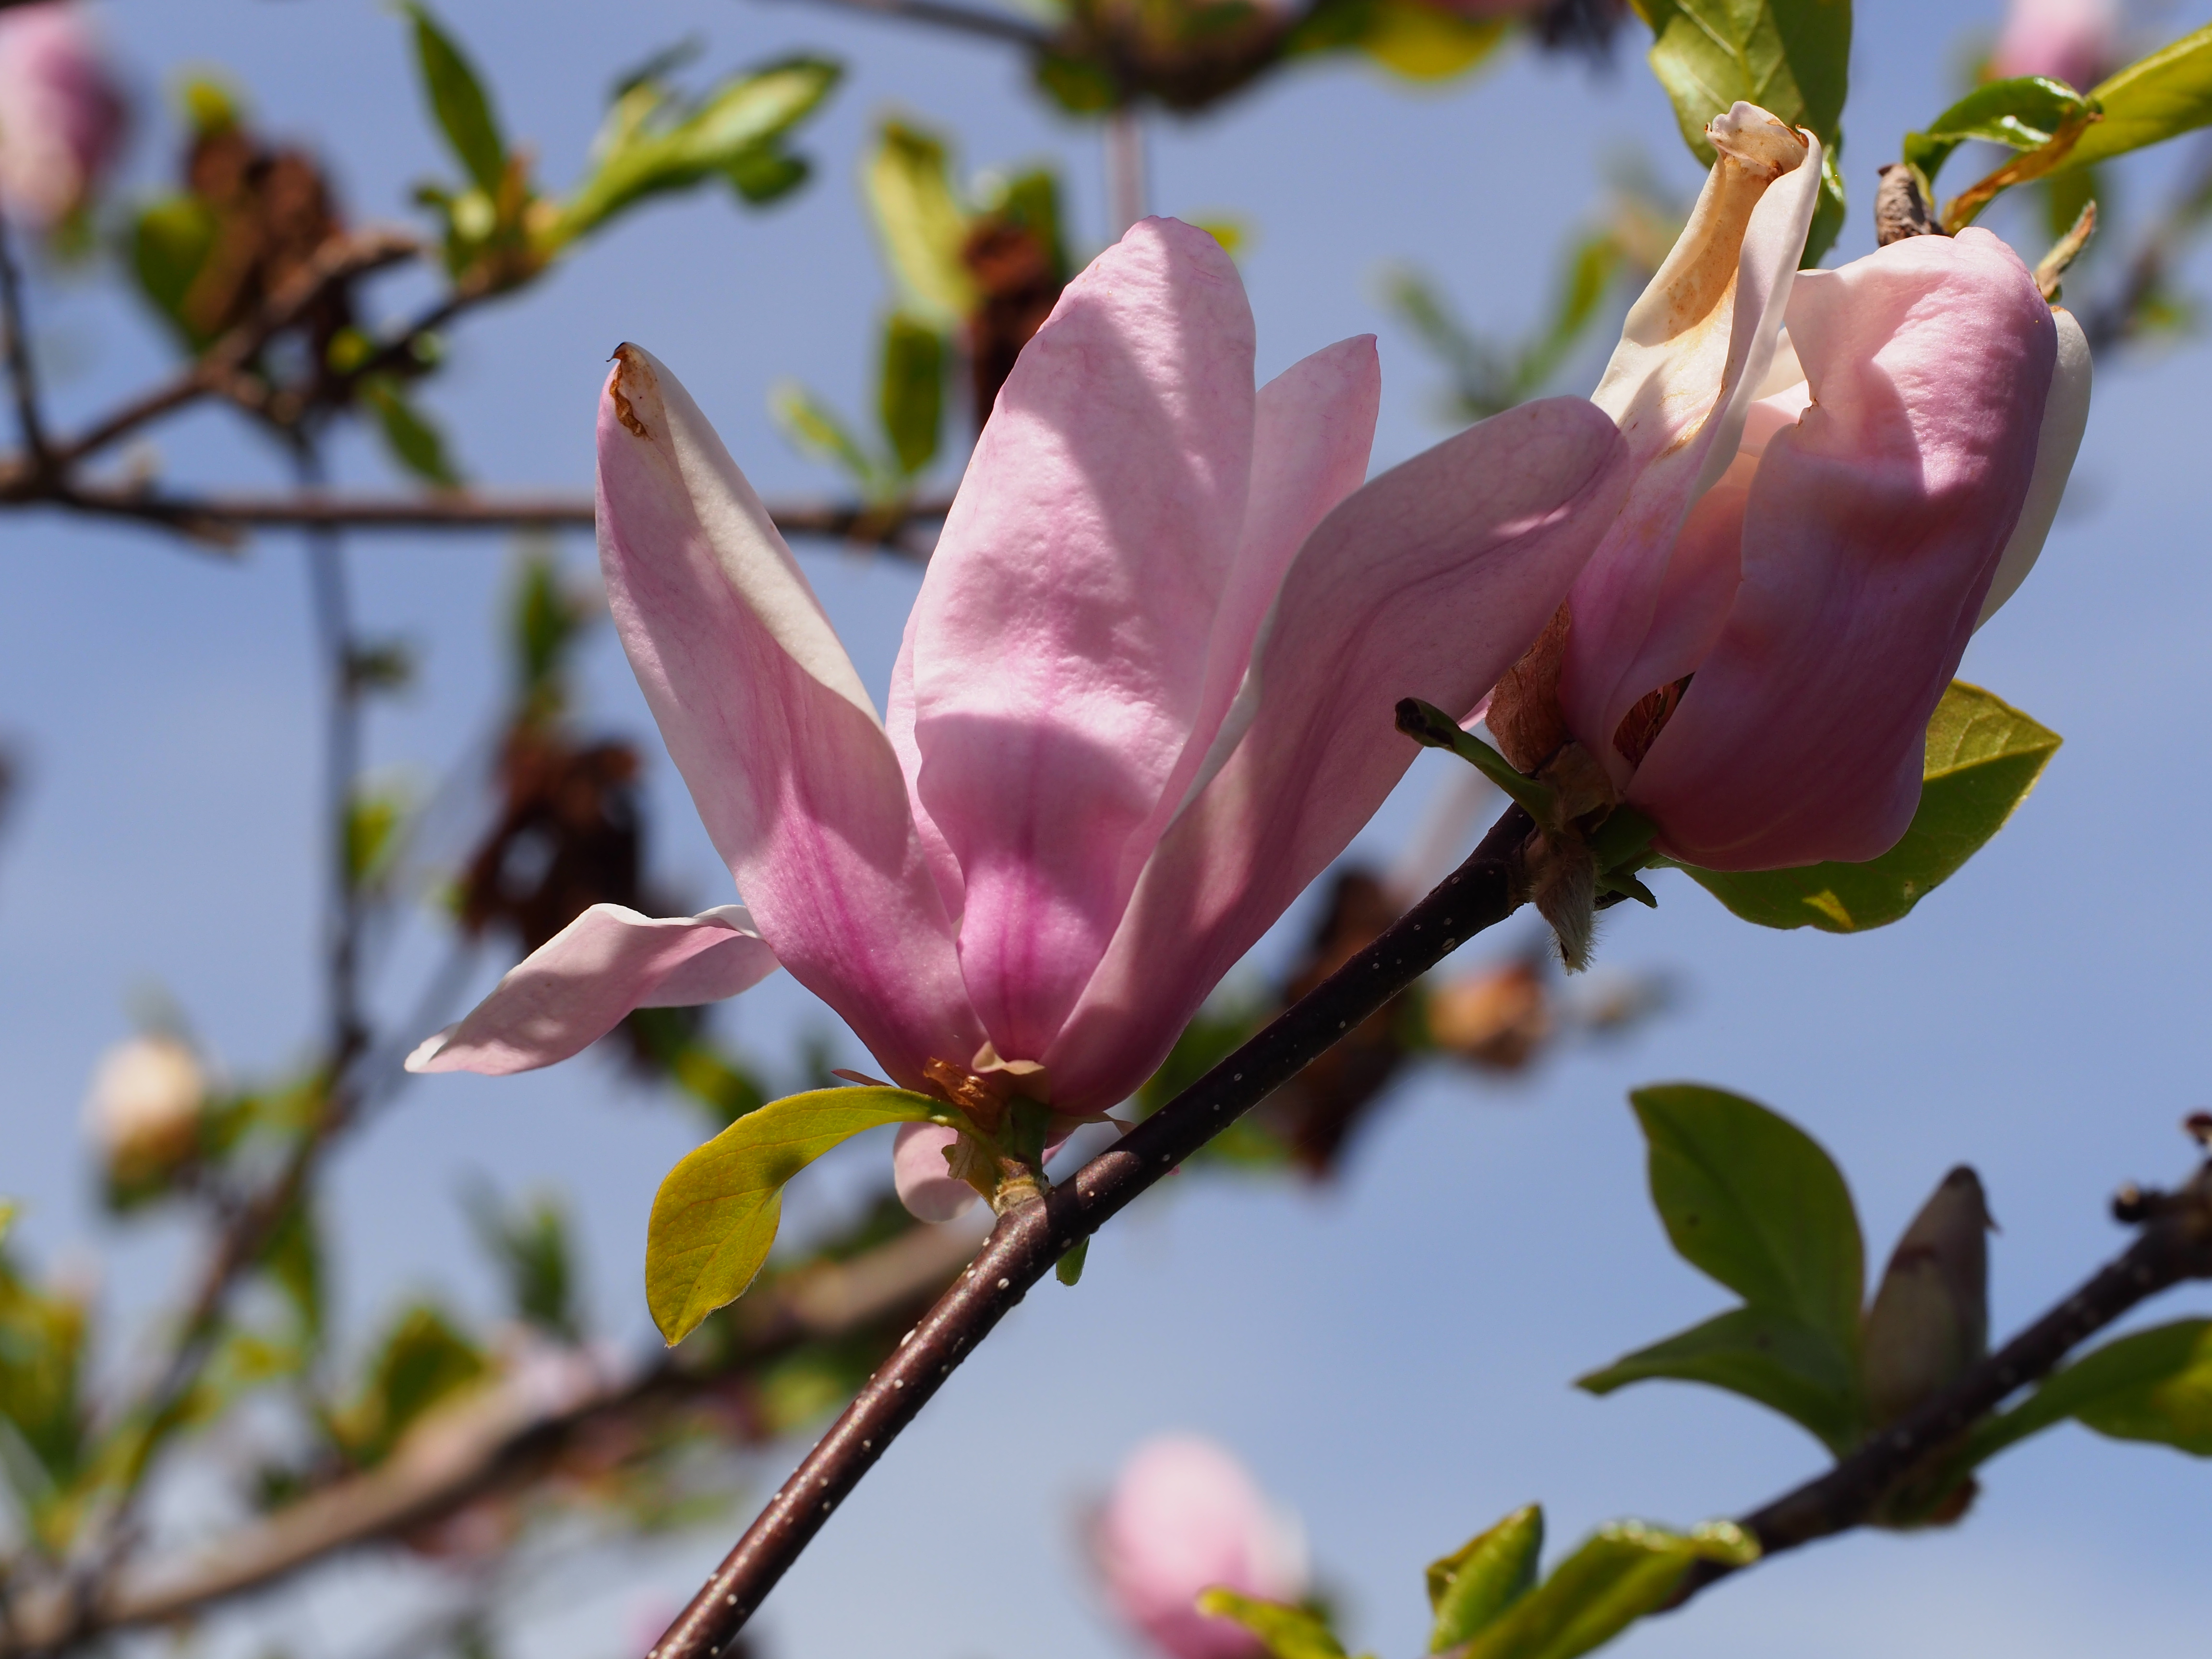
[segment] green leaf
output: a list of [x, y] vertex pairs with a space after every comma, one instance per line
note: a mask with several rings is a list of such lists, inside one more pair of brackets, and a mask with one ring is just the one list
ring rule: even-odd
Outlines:
[[1630, 1097], [1647, 1139], [1651, 1194], [1675, 1249], [1693, 1266], [1741, 1296], [1747, 1304], [1785, 1315], [1832, 1346], [1847, 1369], [1855, 1369], [1863, 1285], [1863, 1239], [1849, 1189], [1832, 1160], [1808, 1135], [1783, 1117], [1747, 1098], [1702, 1085], [1676, 1084], [1638, 1089]]
[[1730, 1522], [1712, 1523], [1684, 1535], [1632, 1522], [1605, 1526], [1557, 1567], [1543, 1583], [1515, 1602], [1462, 1650], [1463, 1659], [1569, 1659], [1601, 1645], [1640, 1618], [1663, 1607], [1690, 1565], [1702, 1559], [1741, 1567], [1758, 1559], [1758, 1546]]
[[786, 380], [770, 388], [769, 412], [793, 446], [844, 471], [864, 494], [872, 496], [884, 494], [887, 485], [882, 465], [865, 451], [839, 416], [818, 398], [798, 383]]
[[2017, 149], [2033, 149], [2048, 143], [2064, 124], [2093, 111], [2094, 106], [2063, 82], [2041, 76], [2025, 76], [1985, 83], [1946, 110], [1923, 131], [1907, 133], [1904, 138], [1902, 157], [1932, 182], [1945, 161], [1959, 146], [1971, 140], [1996, 143]]
[[747, 201], [760, 204], [787, 192], [808, 175], [805, 162], [779, 149], [779, 141], [824, 100], [842, 74], [836, 64], [818, 58], [797, 57], [732, 77], [716, 87], [696, 106], [686, 106], [650, 78], [633, 84], [616, 100], [593, 145], [591, 170], [566, 201], [539, 245], [548, 252], [597, 229], [617, 214], [650, 197], [688, 189], [712, 177], [724, 177]]
[[141, 293], [195, 351], [207, 343], [207, 337], [188, 320], [185, 303], [213, 247], [217, 228], [213, 210], [198, 197], [180, 195], [158, 201], [138, 213], [130, 235], [130, 264]]
[[2212, 123], [2212, 26], [2206, 26], [2119, 71], [2093, 89], [2089, 96], [2103, 106], [2104, 118], [2089, 128], [2054, 171], [2062, 172], [2087, 167]]
[[2110, 1437], [2161, 1443], [2200, 1456], [2212, 1456], [2212, 1320], [2190, 1319], [2154, 1328], [2111, 1341], [2056, 1373], [2021, 1405], [1978, 1425], [1969, 1445], [1969, 1462], [1978, 1463], [2019, 1441], [2070, 1417]]
[[522, 1322], [571, 1345], [582, 1340], [582, 1326], [576, 1311], [573, 1256], [565, 1209], [557, 1200], [546, 1195], [509, 1207], [488, 1184], [479, 1182], [465, 1193], [464, 1204], [480, 1243], [502, 1271], [514, 1311]]
[[1029, 232], [1048, 250], [1055, 281], [1065, 283], [1071, 271], [1063, 228], [1058, 179], [1050, 170], [1037, 167], [1001, 180], [988, 194], [985, 205], [1004, 222]]
[[320, 1239], [304, 1194], [287, 1209], [262, 1249], [260, 1266], [292, 1307], [308, 1347], [319, 1340], [324, 1327], [325, 1274]]
[[886, 121], [879, 131], [875, 149], [864, 165], [863, 179], [877, 228], [908, 310], [941, 330], [964, 323], [981, 301], [975, 282], [961, 256], [969, 229], [969, 216], [954, 194], [946, 145], [936, 137], [897, 121]]
[[2062, 740], [2057, 735], [1982, 689], [1954, 680], [1943, 694], [1928, 728], [1921, 802], [1905, 835], [1892, 850], [1864, 864], [1830, 862], [1785, 870], [1723, 872], [1677, 865], [1741, 919], [1778, 929], [1812, 927], [1839, 934], [1863, 931], [1899, 921], [1927, 894], [1954, 873], [2000, 830], [2028, 794]]
[[1428, 1649], [1433, 1655], [1457, 1646], [1488, 1626], [1535, 1583], [1544, 1529], [1541, 1508], [1532, 1504], [1516, 1510], [1451, 1554], [1431, 1563], [1426, 1570], [1426, 1586], [1434, 1619]]
[[945, 345], [939, 331], [904, 313], [895, 313], [886, 319], [883, 341], [878, 400], [881, 424], [901, 471], [910, 477], [927, 467], [938, 453], [944, 399]]
[[409, 1427], [441, 1401], [483, 1377], [490, 1369], [482, 1352], [434, 1306], [420, 1303], [404, 1310], [389, 1328], [353, 1401], [328, 1419], [331, 1433], [356, 1464], [366, 1467], [388, 1457]]
[[1205, 1591], [1196, 1601], [1200, 1613], [1234, 1620], [1256, 1637], [1273, 1659], [1346, 1659], [1345, 1650], [1324, 1620], [1309, 1609], [1247, 1597], [1223, 1587]]
[[1784, 1415], [1808, 1430], [1840, 1457], [1863, 1437], [1863, 1414], [1856, 1374], [1832, 1339], [1775, 1310], [1747, 1306], [1730, 1310], [1577, 1379], [1577, 1386], [1601, 1397], [1632, 1382], [1658, 1378], [1701, 1383], [1734, 1392]]
[[1709, 167], [1717, 157], [1704, 132], [1708, 123], [1739, 100], [1749, 100], [1794, 125], [1807, 127], [1819, 135], [1827, 155], [1822, 197], [1803, 257], [1810, 265], [1826, 251], [1843, 220], [1842, 185], [1833, 158], [1841, 148], [1840, 118], [1845, 101], [1852, 20], [1850, 0], [1646, 0], [1641, 9], [1655, 31], [1650, 64], [1673, 104], [1688, 148]]
[[357, 889], [370, 885], [385, 870], [398, 843], [398, 833], [406, 817], [406, 801], [394, 792], [363, 789], [356, 793], [349, 804], [345, 830], [344, 848], [348, 885]]
[[489, 195], [497, 197], [507, 168], [507, 149], [488, 96], [473, 69], [453, 40], [441, 28], [427, 8], [415, 0], [409, 0], [404, 9], [413, 21], [415, 43], [422, 84], [436, 120], [452, 150], [474, 183]]
[[1507, 37], [1511, 19], [1503, 16], [1466, 16], [1420, 0], [1373, 0], [1357, 43], [1360, 50], [1381, 65], [1404, 78], [1417, 82], [1437, 82], [1461, 75], [1486, 59]]
[[940, 1121], [948, 1109], [927, 1097], [886, 1086], [813, 1091], [771, 1103], [744, 1116], [680, 1161], [663, 1180], [649, 1220], [646, 1276], [648, 1304], [658, 1328], [672, 1346], [690, 1333], [710, 1312], [741, 1297], [764, 1263], [775, 1236], [783, 1186], [814, 1159], [856, 1134], [886, 1123]]
[[387, 449], [400, 466], [418, 479], [441, 488], [457, 488], [462, 480], [451, 462], [441, 431], [414, 406], [397, 381], [385, 375], [363, 377], [357, 386], [375, 414]]

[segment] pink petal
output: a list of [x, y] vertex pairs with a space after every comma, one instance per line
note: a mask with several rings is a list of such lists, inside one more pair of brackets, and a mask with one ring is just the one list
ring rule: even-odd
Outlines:
[[734, 996], [767, 976], [779, 965], [774, 951], [758, 937], [742, 906], [723, 906], [691, 918], [653, 919], [619, 905], [594, 904], [504, 976], [492, 993], [459, 1024], [420, 1044], [405, 1063], [413, 1073], [468, 1072], [502, 1076], [565, 1060], [605, 1035], [635, 1008], [696, 1005]]
[[781, 963], [843, 1017], [896, 1082], [914, 1088], [930, 1058], [967, 1059], [983, 1039], [962, 986], [951, 927], [910, 816], [898, 760], [848, 658], [765, 509], [689, 394], [648, 353], [624, 345], [602, 402], [599, 430], [599, 532], [610, 605], [633, 668], [713, 841]]
[[2081, 90], [2091, 90], [2119, 60], [2120, 8], [2114, 0], [2012, 0], [1988, 68], [1991, 78], [2041, 76], [2058, 79]]
[[1193, 728], [1204, 685], [1209, 637], [1240, 540], [1251, 467], [1253, 322], [1236, 270], [1212, 236], [1170, 220], [1143, 221], [1066, 289], [1052, 316], [1024, 350], [980, 439], [918, 599], [912, 665], [920, 795], [963, 874], [959, 953], [969, 994], [1000, 1055], [1034, 1059], [1048, 1043], [1100, 957], [1120, 911], [1123, 847], [1151, 814]]
[[945, 1223], [957, 1218], [980, 1201], [980, 1194], [966, 1182], [951, 1176], [944, 1153], [959, 1139], [957, 1131], [932, 1123], [911, 1122], [901, 1125], [895, 1139], [893, 1166], [895, 1190], [908, 1212], [925, 1223]]
[[1987, 231], [1966, 230], [1956, 238], [1908, 238], [1837, 270], [1803, 273], [1790, 307], [1790, 330], [1814, 400], [1796, 426], [1769, 442], [1751, 488], [1742, 527], [1742, 579], [1724, 630], [1635, 776], [1628, 798], [1660, 822], [1663, 850], [1709, 868], [1748, 869], [1875, 858], [1894, 844], [1919, 799], [1925, 723], [1956, 667], [2028, 490], [2057, 345], [2050, 313], [2018, 257]]
[[1620, 433], [1590, 403], [1564, 398], [1523, 405], [1481, 423], [1369, 483], [1331, 514], [1304, 546], [1278, 599], [1239, 708], [1250, 712], [1242, 740], [1161, 839], [1107, 956], [1059, 1042], [1046, 1056], [1058, 1106], [1076, 1112], [1114, 1104], [1154, 1068], [1208, 991], [1373, 814], [1418, 751], [1394, 726], [1395, 702], [1416, 695], [1459, 714], [1471, 708], [1544, 626], [1620, 507], [1633, 471]]
[[2034, 566], [2059, 508], [2087, 420], [2091, 392], [2092, 369], [2088, 342], [2079, 321], [2061, 307], [2052, 312], [2056, 331], [2057, 360], [2038, 437], [2033, 475], [2019, 520], [2007, 544], [1977, 618], [1977, 629], [1988, 621], [2018, 589]]
[[1561, 685], [1561, 702], [1570, 726], [1622, 783], [1631, 769], [1610, 741], [1623, 716], [1645, 693], [1687, 672], [1719, 625], [1711, 568], [1675, 568], [1669, 557], [1690, 507], [1728, 471], [1770, 364], [1820, 187], [1820, 145], [1808, 137], [1802, 160], [1777, 178], [1770, 171], [1793, 154], [1787, 128], [1753, 106], [1741, 103], [1710, 129], [1722, 149], [1687, 226], [1663, 265], [1633, 307], [1594, 400], [1618, 421], [1640, 471], [1624, 511], [1576, 586]]

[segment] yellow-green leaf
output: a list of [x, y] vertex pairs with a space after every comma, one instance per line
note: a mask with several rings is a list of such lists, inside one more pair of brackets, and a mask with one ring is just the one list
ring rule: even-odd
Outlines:
[[2212, 1319], [2187, 1319], [2132, 1334], [2104, 1345], [2053, 1375], [2021, 1406], [1980, 1425], [1971, 1444], [1970, 1458], [1974, 1463], [2069, 1416], [2112, 1437], [2165, 1443], [2199, 1456], [2212, 1456]]
[[1346, 1651], [1326, 1622], [1310, 1609], [1248, 1597], [1223, 1587], [1207, 1590], [1197, 1599], [1200, 1612], [1235, 1621], [1254, 1635], [1273, 1659], [1346, 1659]]
[[453, 151], [477, 186], [496, 197], [506, 171], [506, 148], [488, 96], [477, 74], [456, 43], [441, 27], [424, 5], [409, 3], [404, 9], [412, 21], [420, 75], [435, 119]]
[[1516, 1510], [1451, 1554], [1429, 1564], [1425, 1577], [1433, 1618], [1428, 1651], [1443, 1654], [1488, 1627], [1535, 1583], [1545, 1528], [1541, 1507], [1531, 1504]]
[[1606, 1526], [1553, 1570], [1542, 1583], [1519, 1599], [1462, 1650], [1465, 1659], [1571, 1659], [1605, 1644], [1637, 1620], [1664, 1607], [1689, 1566], [1703, 1558], [1740, 1567], [1758, 1559], [1757, 1543], [1731, 1522], [1710, 1523], [1684, 1535], [1632, 1521]]
[[2104, 118], [2088, 129], [2054, 171], [2074, 171], [2212, 123], [2212, 26], [2206, 26], [2118, 71], [2091, 91], [2090, 97], [2103, 106]]
[[1378, 64], [1403, 77], [1418, 82], [1442, 81], [1462, 74], [1488, 58], [1506, 37], [1510, 19], [1502, 16], [1468, 17], [1423, 0], [1375, 0], [1358, 45]]
[[954, 194], [946, 145], [936, 137], [897, 121], [886, 121], [864, 167], [863, 181], [879, 234], [908, 308], [942, 329], [963, 324], [979, 304], [975, 282], [960, 256], [969, 229], [969, 216]]
[[646, 1270], [647, 1303], [659, 1329], [671, 1346], [679, 1341], [715, 1310], [741, 1297], [765, 1261], [777, 1231], [782, 1186], [817, 1158], [859, 1133], [889, 1123], [930, 1121], [947, 1112], [942, 1103], [905, 1091], [886, 1086], [814, 1091], [769, 1103], [741, 1118], [680, 1161], [663, 1180], [649, 1221]]
[[1833, 933], [1854, 933], [1895, 922], [1956, 871], [1999, 830], [2028, 794], [2061, 741], [2060, 737], [1982, 689], [1955, 680], [1945, 691], [1928, 727], [1922, 799], [1911, 825], [1896, 846], [1875, 860], [1858, 864], [1829, 862], [1786, 870], [1724, 872], [1679, 866], [1740, 918], [1778, 929], [1809, 926]]
[[940, 332], [910, 316], [895, 313], [885, 322], [879, 383], [878, 411], [883, 429], [901, 473], [909, 477], [921, 471], [935, 458], [939, 445], [945, 350]]

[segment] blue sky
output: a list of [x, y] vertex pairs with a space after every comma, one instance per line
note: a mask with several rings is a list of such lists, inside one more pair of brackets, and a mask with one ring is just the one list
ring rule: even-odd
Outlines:
[[[1613, 915], [1600, 962], [1680, 975], [1682, 1007], [1621, 1044], [1571, 1054], [1508, 1089], [1435, 1073], [1413, 1081], [1328, 1191], [1186, 1176], [1097, 1241], [1080, 1289], [1035, 1294], [840, 1514], [760, 1621], [775, 1656], [896, 1651], [915, 1659], [1097, 1659], [1127, 1650], [1091, 1602], [1071, 1543], [1075, 1510], [1139, 1437], [1170, 1427], [1216, 1434], [1301, 1512], [1355, 1642], [1388, 1656], [1419, 1649], [1419, 1565], [1517, 1504], [1540, 1498], [1560, 1540], [1620, 1514], [1683, 1522], [1743, 1510], [1814, 1471], [1820, 1454], [1796, 1429], [1718, 1395], [1656, 1384], [1595, 1401], [1566, 1386], [1583, 1370], [1717, 1310], [1723, 1295], [1668, 1254], [1645, 1198], [1627, 1087], [1692, 1077], [1758, 1095], [1813, 1130], [1851, 1176], [1876, 1260], [1950, 1164], [1975, 1163], [2005, 1230], [1993, 1243], [1995, 1323], [2017, 1325], [2118, 1246], [2103, 1201], [2119, 1179], [2162, 1180], [2185, 1167], [2177, 1119], [2202, 1103], [2208, 895], [2192, 836], [2211, 809], [2203, 711], [2212, 699], [2202, 345], [2105, 364], [2071, 500], [2033, 580], [1971, 649], [1965, 670], [2068, 738], [2015, 825], [1900, 927], [1856, 939], [1748, 929], [1678, 878], [1661, 878], [1658, 913]], [[111, 1310], [142, 1314], [178, 1270], [180, 1232], [98, 1219], [76, 1121], [85, 1077], [141, 985], [166, 986], [227, 1065], [246, 1075], [296, 1060], [314, 1030], [316, 693], [298, 549], [270, 535], [234, 564], [112, 528], [14, 515], [0, 525], [0, 727], [30, 758], [31, 792], [0, 854], [0, 1061], [8, 1081], [6, 1188], [33, 1200], [23, 1234], [43, 1258], [98, 1262]], [[1095, 134], [1046, 112], [995, 50], [791, 3], [556, 4], [447, 5], [554, 182], [577, 167], [609, 78], [654, 48], [696, 30], [714, 70], [810, 47], [844, 58], [853, 73], [803, 143], [820, 168], [806, 192], [763, 215], [706, 196], [648, 210], [525, 297], [470, 322], [430, 399], [475, 476], [494, 483], [587, 486], [592, 406], [608, 349], [634, 337], [681, 374], [765, 492], [822, 493], [833, 481], [790, 453], [765, 416], [765, 388], [787, 374], [860, 408], [884, 289], [852, 179], [870, 123], [893, 108], [956, 130], [969, 167], [1054, 158], [1073, 185], [1083, 240], [1104, 232]], [[1698, 180], [1630, 27], [1611, 73], [1518, 52], [1471, 83], [1418, 93], [1349, 63], [1302, 68], [1216, 117], [1156, 133], [1155, 207], [1246, 219], [1262, 376], [1334, 337], [1379, 330], [1386, 382], [1377, 465], [1423, 447], [1437, 374], [1374, 300], [1386, 258], [1425, 265], [1484, 327], [1507, 333], [1539, 314], [1559, 238], [1596, 200], [1607, 158], [1634, 154], [1686, 193]], [[2178, 1455], [2066, 1429], [1993, 1465], [1978, 1511], [1937, 1537], [1855, 1536], [1757, 1571], [1630, 1639], [1640, 1656], [2073, 1655], [2125, 1639], [2144, 1656], [2202, 1651], [2205, 1469]], [[467, 1172], [569, 1194], [587, 1246], [593, 1310], [623, 1340], [647, 1337], [637, 1277], [650, 1194], [696, 1121], [590, 1058], [526, 1079], [445, 1079], [410, 1091], [346, 1147], [333, 1172], [341, 1309], [355, 1332], [413, 1288], [492, 1308], [454, 1199]], [[316, 142], [358, 216], [404, 217], [406, 185], [445, 168], [416, 107], [400, 24], [367, 0], [118, 0], [101, 15], [149, 95], [191, 63], [225, 66], [268, 129]], [[426, 782], [463, 752], [501, 690], [493, 629], [511, 555], [495, 538], [362, 540], [353, 554], [368, 623], [422, 648], [423, 684], [374, 726], [374, 768]], [[1996, 21], [1973, 4], [1863, 4], [1844, 167], [1859, 210], [1837, 257], [1865, 252], [1873, 168], [1953, 90], [1962, 39]], [[727, 1537], [704, 1533], [527, 1589], [514, 1634], [549, 1655], [612, 1655], [680, 1600]], [[58, 404], [82, 416], [145, 380], [165, 359], [144, 319], [103, 289], [46, 281], [38, 294]], [[417, 1567], [368, 1563], [267, 1613], [267, 1634], [304, 1650], [350, 1655], [432, 1585]], [[891, 564], [812, 550], [806, 568], [879, 694], [915, 577]], [[703, 905], [731, 896], [673, 773], [652, 744], [655, 869]], [[155, 433], [160, 465], [176, 479], [277, 483], [275, 459], [210, 412]], [[722, 1030], [767, 1057], [835, 1022], [787, 982], [773, 981], [724, 1013]], [[611, 637], [586, 661], [594, 719], [643, 735], [650, 723]], [[795, 1227], [874, 1177], [884, 1149], [861, 1145], [793, 1197]], [[395, 943], [384, 990], [395, 1009], [439, 944], [428, 931]], [[1425, 765], [1369, 832], [1387, 854], [1437, 774]], [[2122, 214], [2153, 201], [2171, 161], [2153, 157], [2121, 180]], [[167, 128], [141, 135], [138, 179], [167, 167]], [[2142, 24], [2160, 39], [2203, 21], [2194, 0]], [[339, 456], [344, 477], [387, 482], [366, 444]], [[2212, 1308], [2201, 1290], [2167, 1297], [2159, 1317]], [[758, 1492], [773, 1487], [794, 1446], [760, 1464]]]

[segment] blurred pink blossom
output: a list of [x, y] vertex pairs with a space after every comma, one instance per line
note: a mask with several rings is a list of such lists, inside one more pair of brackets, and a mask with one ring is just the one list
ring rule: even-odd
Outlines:
[[1240, 1625], [1198, 1613], [1194, 1602], [1203, 1591], [1220, 1586], [1257, 1599], [1294, 1603], [1307, 1589], [1304, 1541], [1294, 1517], [1272, 1508], [1243, 1467], [1224, 1449], [1207, 1439], [1179, 1434], [1145, 1443], [1126, 1462], [1091, 1533], [1091, 1548], [1108, 1595], [1121, 1617], [1171, 1659], [1253, 1659], [1262, 1649]]
[[0, 208], [34, 229], [48, 228], [91, 200], [119, 149], [126, 122], [127, 106], [81, 8], [63, 0], [0, 10]]
[[2120, 18], [2117, 0], [2010, 0], [2004, 24], [1988, 67], [1992, 78], [2042, 76], [2062, 81], [2082, 91], [2093, 88], [2118, 65]]

